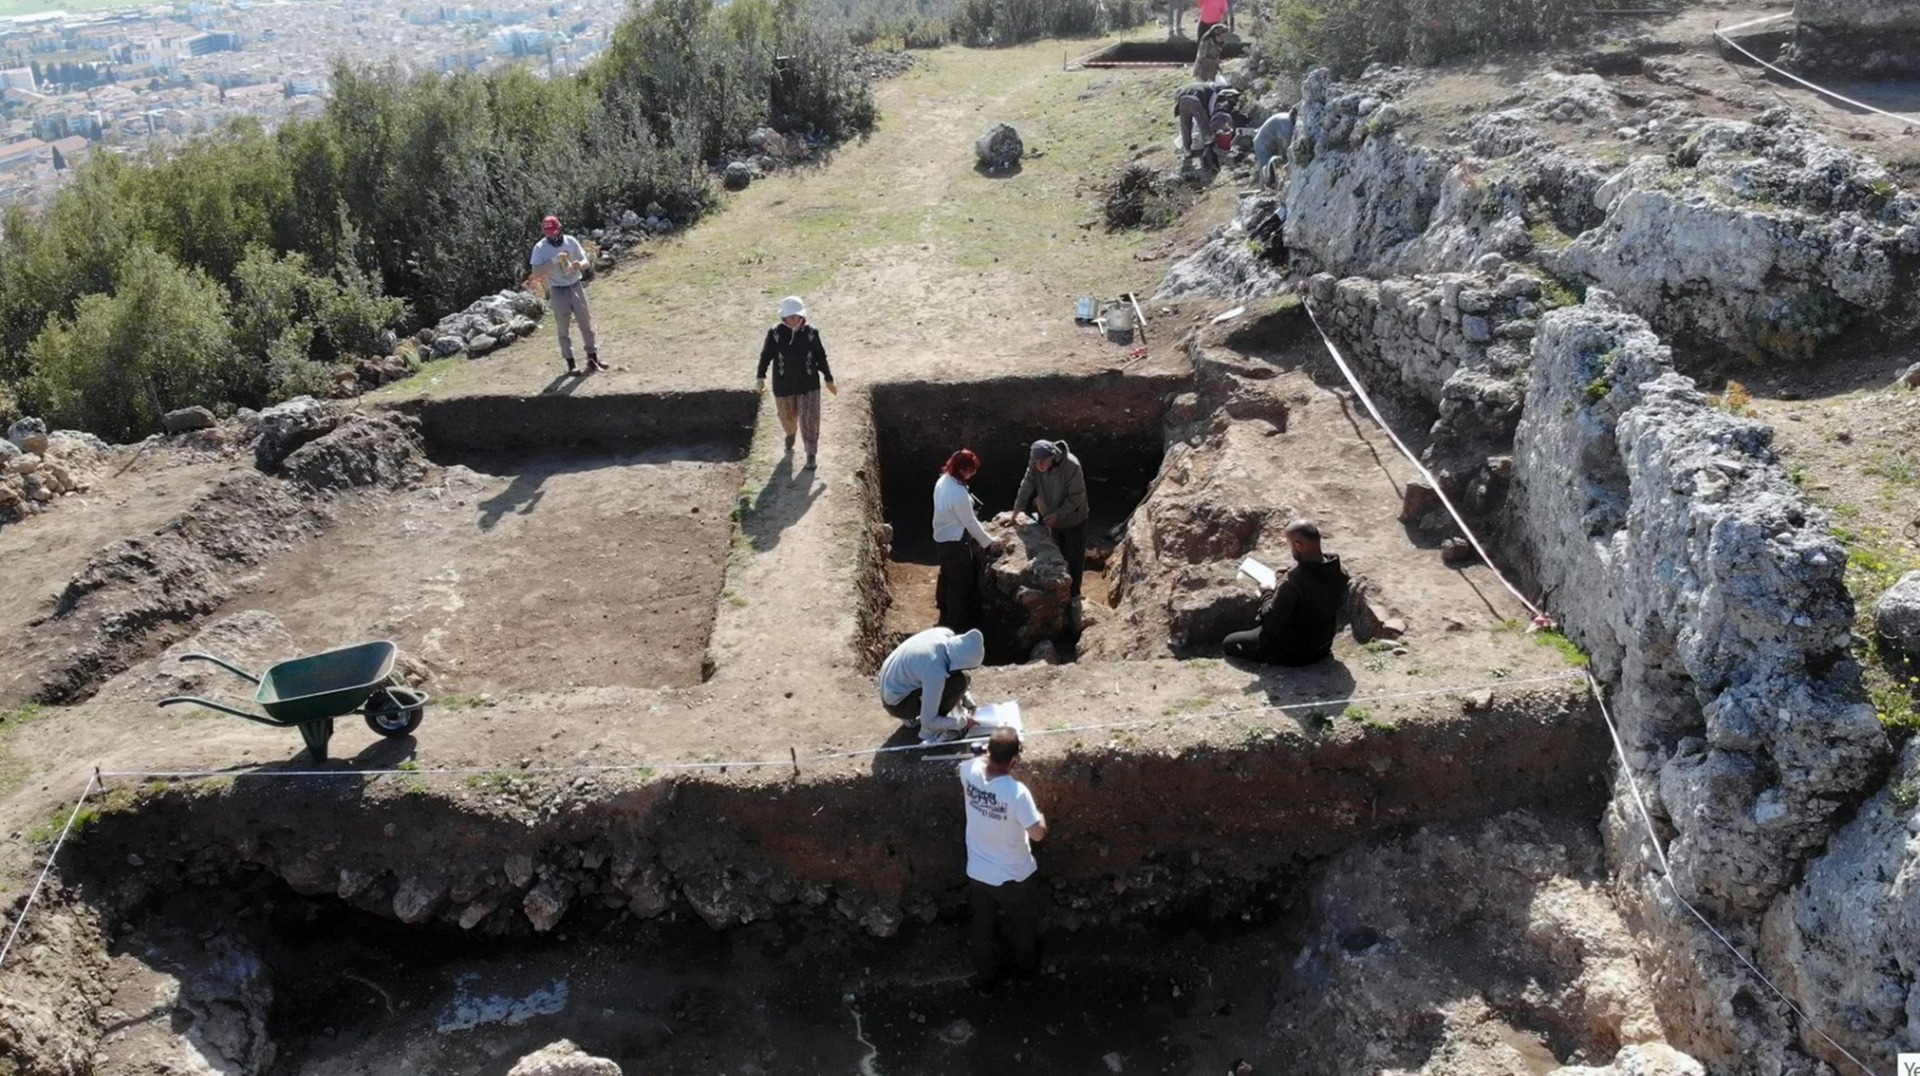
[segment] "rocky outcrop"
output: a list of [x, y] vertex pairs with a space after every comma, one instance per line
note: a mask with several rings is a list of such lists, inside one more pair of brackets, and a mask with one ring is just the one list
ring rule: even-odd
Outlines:
[[1241, 200], [1234, 220], [1218, 229], [1198, 250], [1171, 266], [1154, 298], [1163, 299], [1198, 297], [1228, 299], [1257, 298], [1280, 294], [1286, 284], [1280, 239], [1286, 207], [1276, 196], [1258, 195]]
[[[1774, 459], [1768, 428], [1709, 407], [1692, 383], [1672, 372], [1670, 355], [1643, 323], [1596, 290], [1584, 305], [1547, 316], [1536, 341], [1526, 407], [1515, 440], [1514, 514], [1547, 604], [1608, 684], [1628, 759], [1667, 847], [1671, 885], [1735, 932], [1748, 931], [1826, 845], [1848, 808], [1884, 772], [1888, 746], [1871, 707], [1858, 700], [1857, 668], [1848, 656], [1853, 610], [1844, 585], [1844, 553]], [[1653, 874], [1643, 826], [1623, 785], [1605, 827], [1615, 865], [1636, 883], [1648, 928], [1668, 937], [1674, 980], [1694, 980], [1676, 1001], [1690, 1009], [1695, 1037], [1679, 1043], [1714, 1060], [1729, 1060], [1781, 1035], [1770, 1011], [1737, 1001], [1753, 984], [1705, 939]]]
[[1037, 645], [1058, 638], [1067, 630], [1071, 607], [1071, 579], [1064, 557], [1042, 524], [1012, 527], [1004, 552], [986, 565], [981, 600], [990, 638], [999, 646], [1009, 647], [1017, 660], [1026, 661]]
[[401, 413], [387, 412], [375, 414], [351, 414], [333, 430], [286, 456], [281, 469], [286, 476], [318, 491], [336, 491], [359, 487], [402, 488], [418, 480], [428, 467], [418, 429], [418, 419]]
[[1840, 74], [1850, 78], [1909, 78], [1920, 72], [1920, 8], [1904, 0], [1796, 0], [1794, 36], [1782, 59], [1801, 71]]
[[337, 407], [309, 396], [300, 396], [268, 408], [257, 415], [258, 438], [254, 447], [257, 466], [264, 471], [273, 472], [294, 451], [334, 430], [340, 424], [341, 414]]
[[1822, 342], [1867, 319], [1891, 328], [1910, 324], [1920, 307], [1898, 282], [1920, 265], [1920, 201], [1902, 191], [1883, 167], [1832, 143], [1779, 108], [1746, 122], [1677, 114], [1620, 133], [1662, 153], [1642, 154], [1623, 170], [1580, 156], [1540, 129], [1562, 115], [1607, 115], [1611, 90], [1561, 78], [1544, 78], [1524, 87], [1522, 104], [1480, 117], [1440, 148], [1414, 144], [1396, 132], [1408, 117], [1394, 99], [1415, 83], [1415, 75], [1388, 72], [1359, 85], [1336, 84], [1322, 71], [1307, 77], [1287, 181], [1287, 248], [1309, 266], [1342, 275], [1398, 276], [1464, 268], [1488, 253], [1533, 260], [1560, 278], [1605, 287], [1664, 335], [1738, 354], [1805, 358]]

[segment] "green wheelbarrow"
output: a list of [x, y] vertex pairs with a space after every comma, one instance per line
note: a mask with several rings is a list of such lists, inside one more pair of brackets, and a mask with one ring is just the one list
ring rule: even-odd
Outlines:
[[179, 661], [209, 661], [257, 685], [254, 700], [265, 712], [264, 716], [194, 696], [173, 696], [160, 700], [158, 706], [191, 703], [274, 727], [297, 727], [314, 762], [325, 762], [335, 718], [362, 711], [369, 727], [384, 738], [410, 735], [422, 721], [427, 694], [389, 683], [398, 648], [390, 641], [369, 642], [276, 663], [259, 677], [216, 657], [199, 653], [182, 654]]

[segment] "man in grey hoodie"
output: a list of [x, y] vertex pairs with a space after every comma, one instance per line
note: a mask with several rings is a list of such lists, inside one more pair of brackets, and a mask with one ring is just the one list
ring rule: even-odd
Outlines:
[[1034, 441], [1030, 450], [1030, 463], [1016, 495], [1012, 511], [1016, 520], [1031, 507], [1062, 553], [1070, 572], [1072, 597], [1078, 598], [1081, 594], [1085, 557], [1085, 529], [1090, 512], [1084, 473], [1080, 462], [1069, 450], [1065, 440], [1043, 440]]
[[919, 632], [899, 644], [881, 665], [878, 683], [881, 701], [888, 713], [906, 722], [918, 724], [922, 741], [963, 736], [975, 723], [970, 715], [953, 712], [966, 699], [970, 680], [966, 671], [982, 666], [985, 658], [984, 637], [978, 629], [957, 634], [944, 626]]

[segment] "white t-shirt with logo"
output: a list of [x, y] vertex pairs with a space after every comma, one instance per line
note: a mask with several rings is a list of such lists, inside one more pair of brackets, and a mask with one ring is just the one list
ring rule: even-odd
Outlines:
[[989, 779], [986, 772], [988, 760], [981, 756], [961, 765], [960, 773], [966, 812], [966, 840], [968, 855], [967, 877], [993, 886], [1023, 880], [1034, 873], [1037, 867], [1026, 831], [1041, 820], [1041, 814], [1028, 788], [1009, 774]]

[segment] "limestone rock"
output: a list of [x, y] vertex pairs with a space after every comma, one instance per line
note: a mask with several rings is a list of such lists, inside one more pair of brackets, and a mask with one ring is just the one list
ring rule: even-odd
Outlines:
[[1065, 631], [1071, 603], [1071, 581], [1064, 558], [1043, 525], [1031, 524], [1015, 528], [1005, 552], [987, 563], [981, 599], [989, 637], [1007, 640], [1017, 653], [1028, 654], [1038, 642], [1055, 638]]
[[490, 352], [498, 347], [500, 342], [492, 335], [483, 333], [468, 340], [466, 346], [470, 358], [478, 358]]
[[522, 902], [523, 910], [536, 931], [543, 933], [550, 931], [564, 915], [573, 896], [573, 885], [559, 877], [550, 877], [542, 880], [529, 891]]
[[466, 347], [466, 341], [458, 335], [449, 334], [436, 337], [432, 342], [432, 350], [435, 358], [447, 358], [458, 353]]
[[1004, 123], [996, 123], [976, 140], [975, 150], [978, 163], [990, 171], [1004, 171], [1016, 165], [1025, 153], [1024, 144], [1016, 128]]
[[734, 161], [727, 164], [723, 173], [723, 185], [725, 189], [735, 191], [742, 190], [749, 186], [755, 177], [753, 166], [746, 161]]
[[45, 424], [40, 418], [28, 417], [16, 421], [7, 428], [6, 439], [23, 452], [38, 454], [43, 454], [48, 448], [48, 432]]
[[1670, 1047], [1660, 1043], [1641, 1043], [1627, 1046], [1621, 1049], [1606, 1066], [1566, 1066], [1553, 1070], [1553, 1076], [1706, 1076], [1706, 1069], [1699, 1061]]
[[162, 419], [162, 425], [167, 433], [181, 433], [213, 427], [216, 423], [215, 415], [205, 407], [195, 406], [167, 412]]
[[1874, 610], [1875, 628], [1887, 642], [1916, 661], [1920, 661], [1920, 570], [1907, 573], [1877, 601]]
[[0, 472], [5, 472], [12, 460], [22, 455], [22, 449], [9, 440], [0, 439]]
[[430, 920], [447, 899], [447, 884], [441, 880], [412, 876], [402, 880], [392, 900], [392, 910], [395, 917], [406, 924], [418, 924]]
[[508, 1076], [621, 1076], [622, 1068], [613, 1061], [589, 1055], [569, 1039], [561, 1039], [531, 1054], [522, 1057], [509, 1071]]
[[1281, 258], [1280, 229], [1286, 218], [1286, 206], [1276, 195], [1261, 194], [1242, 199], [1234, 220], [1218, 229], [1198, 250], [1172, 265], [1154, 297], [1158, 299], [1201, 297], [1224, 299], [1248, 299], [1278, 295], [1285, 289], [1286, 279]]
[[259, 414], [259, 438], [255, 445], [256, 462], [260, 469], [270, 471], [276, 468], [294, 451], [332, 431], [341, 423], [339, 413], [333, 406], [308, 396], [301, 396], [266, 409]]
[[1908, 388], [1920, 388], [1920, 363], [1915, 363], [1907, 368], [1895, 378], [1895, 384]]
[[1169, 588], [1168, 607], [1169, 640], [1176, 653], [1199, 653], [1216, 651], [1227, 633], [1254, 627], [1262, 598], [1258, 588], [1239, 574], [1237, 561], [1222, 561], [1183, 568], [1176, 572]]

